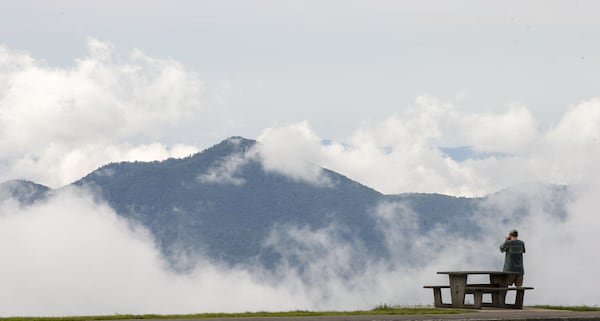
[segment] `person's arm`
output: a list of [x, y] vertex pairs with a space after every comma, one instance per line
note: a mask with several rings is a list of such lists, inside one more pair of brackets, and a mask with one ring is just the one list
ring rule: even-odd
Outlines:
[[510, 235], [509, 235], [505, 237], [505, 240], [503, 244], [501, 245], [500, 246], [500, 251], [502, 252], [506, 252], [508, 249], [509, 248], [507, 242], [511, 239]]

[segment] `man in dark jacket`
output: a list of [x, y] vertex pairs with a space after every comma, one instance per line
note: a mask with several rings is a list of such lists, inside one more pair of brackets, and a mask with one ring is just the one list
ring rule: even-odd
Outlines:
[[513, 275], [507, 279], [508, 286], [514, 284], [519, 287], [523, 285], [523, 276], [524, 272], [523, 261], [523, 253], [525, 253], [525, 246], [524, 242], [518, 239], [518, 231], [514, 229], [509, 232], [509, 233], [504, 242], [500, 247], [501, 252], [505, 252], [505, 258], [503, 271], [508, 272], [518, 272], [518, 275]]

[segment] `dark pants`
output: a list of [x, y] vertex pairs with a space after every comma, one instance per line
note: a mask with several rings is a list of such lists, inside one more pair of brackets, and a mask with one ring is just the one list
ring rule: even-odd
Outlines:
[[523, 285], [523, 275], [521, 274], [517, 275], [512, 275], [508, 276], [507, 281], [507, 286], [511, 286], [511, 285], [515, 284], [515, 286], [520, 287]]

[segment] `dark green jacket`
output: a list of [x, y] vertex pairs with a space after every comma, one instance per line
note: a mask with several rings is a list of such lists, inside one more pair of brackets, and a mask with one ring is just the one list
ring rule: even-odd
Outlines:
[[523, 258], [523, 253], [525, 253], [525, 245], [523, 241], [519, 240], [506, 240], [500, 247], [501, 252], [506, 253], [505, 258], [503, 271], [508, 272], [518, 272], [524, 275]]

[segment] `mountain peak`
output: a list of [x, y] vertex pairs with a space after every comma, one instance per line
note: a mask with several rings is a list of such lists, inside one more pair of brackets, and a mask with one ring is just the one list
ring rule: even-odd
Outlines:
[[216, 152], [217, 154], [226, 155], [230, 154], [243, 153], [251, 149], [257, 142], [254, 140], [244, 138], [240, 136], [232, 136], [203, 151], [196, 154], [196, 156], [207, 153]]
[[233, 144], [239, 144], [244, 143], [249, 144], [247, 143], [252, 143], [252, 144], [256, 142], [255, 140], [245, 138], [241, 136], [231, 136], [222, 141], [223, 142], [227, 142]]

